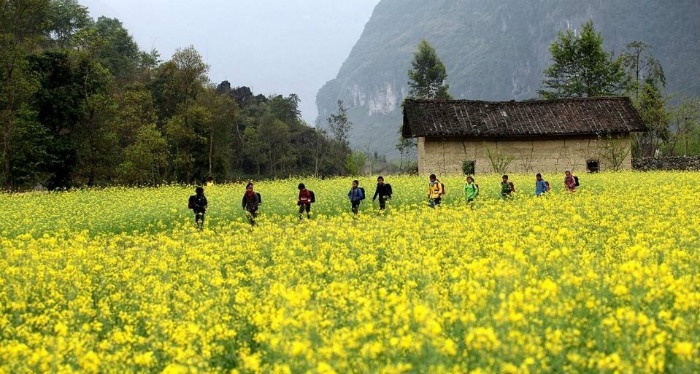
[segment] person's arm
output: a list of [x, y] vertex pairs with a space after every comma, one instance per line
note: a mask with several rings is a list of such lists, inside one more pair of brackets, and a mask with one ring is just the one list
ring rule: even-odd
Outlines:
[[375, 190], [375, 192], [372, 199], [373, 201], [376, 200], [376, 199], [379, 194], [379, 186], [378, 184]]
[[205, 211], [208, 207], [208, 203], [207, 198], [203, 196], [203, 208]]
[[257, 204], [261, 205], [262, 204], [262, 200], [261, 195], [260, 193], [256, 193]]
[[246, 205], [245, 194], [245, 192], [242, 198], [242, 208], [245, 209]]

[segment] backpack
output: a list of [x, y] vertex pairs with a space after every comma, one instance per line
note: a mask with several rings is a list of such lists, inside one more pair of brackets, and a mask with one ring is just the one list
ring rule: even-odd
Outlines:
[[515, 192], [515, 188], [513, 183], [512, 182], [508, 182], [510, 187], [511, 192]]
[[440, 183], [441, 188], [443, 196], [445, 193], [446, 195], [446, 191], [444, 183], [440, 182], [437, 183]]
[[308, 190], [310, 194], [310, 201], [311, 203], [315, 203], [316, 201], [314, 192], [312, 190]]
[[474, 182], [474, 186], [476, 189], [475, 196], [478, 196], [479, 194], [479, 185], [475, 183]]
[[388, 184], [385, 184], [387, 192], [388, 192], [388, 198], [391, 198], [391, 196], [393, 193], [391, 185], [387, 183]]
[[359, 189], [361, 193], [361, 195], [360, 200], [364, 200], [365, 198], [365, 189], [363, 187], [359, 187]]
[[575, 184], [574, 182], [574, 185], [578, 187], [579, 185], [579, 178], [577, 176], [573, 176]]
[[188, 209], [196, 210], [194, 211], [202, 210], [203, 207], [202, 200], [198, 195], [192, 195], [189, 197], [188, 204]]
[[543, 182], [545, 183], [546, 187], [546, 191], [550, 191], [551, 189], [551, 187], [548, 181]]

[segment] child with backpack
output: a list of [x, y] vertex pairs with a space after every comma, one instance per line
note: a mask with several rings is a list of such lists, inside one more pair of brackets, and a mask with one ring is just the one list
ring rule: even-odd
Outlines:
[[198, 229], [201, 230], [203, 229], [204, 219], [205, 214], [208, 204], [206, 197], [204, 195], [204, 191], [203, 187], [197, 187], [195, 191], [196, 194], [189, 197], [188, 204], [188, 209], [192, 209], [195, 215], [195, 222]]
[[256, 224], [255, 220], [257, 216], [258, 207], [262, 203], [260, 194], [254, 191], [253, 183], [248, 183], [246, 186], [246, 191], [243, 196], [242, 201], [242, 207], [246, 212], [246, 216], [248, 217], [249, 223], [253, 226]]
[[348, 197], [351, 203], [351, 210], [355, 216], [358, 214], [360, 202], [365, 199], [365, 192], [363, 187], [359, 187], [359, 180], [353, 180], [351, 189], [348, 193]]
[[384, 210], [386, 205], [385, 204], [387, 200], [391, 199], [392, 192], [392, 188], [390, 184], [384, 183], [384, 179], [381, 175], [377, 179], [377, 184], [373, 199], [374, 202], [378, 196], [379, 200], [380, 212]]
[[479, 191], [479, 186], [475, 182], [472, 176], [467, 176], [465, 185], [464, 189], [465, 193], [465, 197], [469, 205], [473, 210], [473, 203], [478, 195]]
[[444, 184], [438, 180], [435, 174], [431, 174], [429, 178], [428, 203], [430, 207], [434, 207], [439, 206], [441, 202], [441, 198], [445, 193]]
[[550, 186], [548, 181], [543, 180], [541, 173], [537, 173], [536, 176], [535, 194], [539, 197], [541, 195], [549, 191], [550, 190]]
[[298, 186], [299, 192], [297, 205], [299, 206], [299, 219], [302, 220], [304, 211], [306, 211], [306, 215], [309, 220], [310, 218], [311, 203], [315, 203], [315, 196], [313, 191], [307, 189], [304, 183], [300, 183]]
[[573, 175], [570, 170], [566, 170], [565, 173], [564, 185], [569, 192], [575, 192], [576, 186], [578, 185], [577, 181], [577, 177], [573, 176]]
[[501, 197], [505, 199], [511, 197], [513, 192], [515, 192], [515, 188], [513, 183], [508, 180], [508, 175], [504, 175], [502, 176], [501, 189]]

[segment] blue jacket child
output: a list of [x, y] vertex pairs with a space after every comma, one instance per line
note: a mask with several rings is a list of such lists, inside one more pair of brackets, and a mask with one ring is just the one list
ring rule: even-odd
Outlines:
[[351, 209], [354, 214], [357, 215], [359, 210], [359, 206], [361, 201], [365, 199], [365, 192], [363, 187], [359, 187], [359, 181], [355, 179], [352, 183], [352, 187], [348, 193], [348, 197], [351, 202]]

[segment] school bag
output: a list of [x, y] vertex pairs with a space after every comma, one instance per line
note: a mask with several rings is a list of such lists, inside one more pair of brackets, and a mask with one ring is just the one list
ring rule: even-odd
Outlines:
[[204, 210], [203, 209], [204, 204], [203, 201], [203, 196], [196, 195], [192, 195], [189, 197], [188, 204], [188, 209], [191, 209], [195, 211], [195, 212]]
[[578, 187], [579, 185], [579, 178], [577, 176], [573, 176], [575, 184], [574, 182], [574, 185]]
[[444, 183], [440, 182], [439, 181], [441, 188], [443, 196], [445, 193], [446, 195], [446, 191]]
[[546, 191], [550, 191], [551, 189], [550, 183], [547, 181], [545, 181]]
[[480, 189], [478, 184], [474, 183], [474, 186], [476, 190], [475, 189], [476, 193], [475, 191], [475, 196], [479, 196], [479, 191]]
[[514, 183], [510, 182], [508, 182], [510, 187], [511, 192], [515, 192], [515, 190]]
[[316, 201], [314, 192], [311, 190], [309, 190], [310, 196], [310, 201], [311, 203], [315, 203]]
[[361, 193], [360, 200], [364, 200], [365, 198], [365, 189], [363, 187], [359, 187], [359, 189]]

